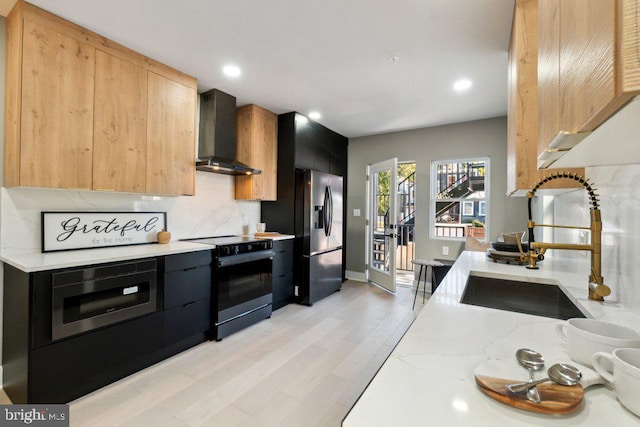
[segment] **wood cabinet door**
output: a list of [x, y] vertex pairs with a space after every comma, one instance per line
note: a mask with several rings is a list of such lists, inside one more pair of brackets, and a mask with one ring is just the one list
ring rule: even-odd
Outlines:
[[[539, 142], [539, 121], [549, 116], [558, 118], [558, 107], [550, 104], [557, 101], [557, 79], [553, 83], [554, 73], [550, 72], [546, 81], [548, 88], [539, 93], [538, 88], [539, 70], [538, 57], [539, 47], [545, 53], [553, 49], [554, 34], [539, 35], [539, 25], [553, 18], [553, 9], [549, 9], [557, 0], [540, 1], [536, 0], [516, 0], [509, 52], [508, 85], [508, 116], [507, 125], [508, 129], [507, 164], [507, 194], [523, 196], [546, 175], [558, 171], [554, 169], [542, 170], [537, 169], [537, 150]], [[581, 186], [578, 182], [571, 180], [555, 180], [545, 184], [545, 188], [572, 188]], [[584, 174], [584, 168], [565, 169], [580, 175]], [[553, 58], [539, 65], [546, 67], [552, 66]], [[547, 44], [543, 47], [538, 45], [538, 40]], [[542, 100], [545, 95], [550, 100]]]
[[538, 27], [537, 0], [517, 0], [515, 6], [509, 52], [508, 85], [508, 119], [507, 176], [508, 194], [515, 194], [519, 191], [529, 189], [537, 182], [536, 154], [538, 131], [537, 53], [538, 49]]
[[562, 130], [568, 132], [591, 131], [615, 110], [611, 110], [611, 104], [616, 98], [614, 63], [615, 58], [616, 0], [561, 0], [560, 5], [560, 107], [561, 114], [560, 125]]
[[277, 200], [277, 115], [256, 105], [248, 105], [238, 109], [237, 124], [238, 135], [237, 156], [238, 161], [245, 163], [254, 168], [261, 169], [261, 174], [254, 176], [236, 176], [236, 199], [257, 200]]
[[255, 191], [259, 192], [259, 200], [270, 200], [272, 201], [277, 199], [277, 117], [274, 113], [261, 109], [258, 113], [259, 121], [256, 130], [256, 140], [261, 141], [260, 146], [256, 153], [262, 160], [263, 170], [259, 185], [259, 191], [257, 187]]
[[560, 5], [559, 0], [538, 0], [538, 65], [537, 69], [538, 95], [538, 144], [537, 153], [542, 153], [561, 131], [560, 122]]
[[128, 192], [145, 192], [147, 141], [147, 70], [142, 67], [100, 51], [96, 51], [96, 57], [93, 174], [93, 188], [97, 190], [106, 190]]
[[146, 184], [146, 192], [156, 194], [181, 195], [193, 195], [195, 183], [195, 132], [196, 90], [149, 71], [148, 76], [147, 151]]
[[20, 162], [20, 186], [91, 189], [92, 185], [92, 159], [95, 49], [90, 46], [41, 25], [24, 20], [23, 45], [22, 100]]

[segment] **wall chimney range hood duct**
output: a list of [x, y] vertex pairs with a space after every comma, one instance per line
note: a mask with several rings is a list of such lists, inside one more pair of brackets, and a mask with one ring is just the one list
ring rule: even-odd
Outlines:
[[236, 160], [236, 98], [217, 89], [213, 89], [200, 95], [200, 113], [198, 159], [196, 166], [196, 170], [232, 175], [247, 175], [260, 174], [261, 170], [252, 168]]

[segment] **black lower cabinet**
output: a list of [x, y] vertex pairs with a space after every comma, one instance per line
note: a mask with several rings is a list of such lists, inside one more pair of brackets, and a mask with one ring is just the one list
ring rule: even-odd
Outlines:
[[202, 341], [205, 341], [205, 336], [210, 328], [210, 309], [211, 305], [209, 299], [202, 299], [165, 311], [164, 338], [166, 346], [173, 345], [194, 336], [202, 336]]
[[29, 394], [28, 401], [32, 403], [62, 403], [70, 401], [105, 385], [125, 377], [162, 359], [160, 352], [163, 347], [163, 338], [162, 334], [163, 316], [161, 312], [80, 336], [35, 349], [30, 353], [29, 374]]
[[164, 312], [165, 316], [164, 329], [164, 342], [168, 352], [176, 353], [206, 340], [210, 329], [212, 269], [211, 270], [212, 255], [210, 251], [180, 254], [165, 257], [164, 292]]
[[272, 285], [273, 301], [273, 310], [286, 306], [294, 301], [293, 272], [293, 238], [286, 240], [277, 240], [273, 242], [273, 247], [275, 254], [273, 261]]
[[[111, 290], [94, 292], [85, 307], [111, 314], [116, 310], [128, 310], [128, 295], [154, 291], [153, 301], [157, 301], [154, 311], [63, 338], [56, 337], [52, 332], [52, 320], [83, 317], [82, 311], [67, 310], [67, 303], [59, 303], [63, 313], [56, 314], [55, 279], [61, 274], [78, 273], [78, 277], [119, 265], [115, 263], [71, 269], [27, 273], [6, 264], [4, 268], [3, 357], [3, 388], [13, 403], [66, 403], [169, 357], [190, 347], [206, 341], [210, 326], [211, 294], [211, 251], [204, 251], [156, 258], [157, 268], [152, 281], [157, 277], [157, 286], [146, 287], [138, 282], [125, 286], [115, 297]], [[142, 263], [127, 262], [123, 267], [134, 269], [147, 264], [144, 259]], [[106, 305], [115, 299], [121, 304], [112, 309]], [[84, 297], [74, 297], [68, 302], [82, 301]]]

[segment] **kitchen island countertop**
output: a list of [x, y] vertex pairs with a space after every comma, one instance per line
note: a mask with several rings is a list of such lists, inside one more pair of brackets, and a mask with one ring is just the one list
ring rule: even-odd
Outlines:
[[[602, 303], [588, 300], [586, 274], [577, 274], [569, 269], [560, 261], [547, 257], [539, 270], [532, 271], [520, 266], [493, 263], [481, 252], [463, 252], [427, 304], [363, 393], [343, 422], [344, 427], [451, 425], [460, 426], [515, 426], [524, 425], [639, 426], [640, 419], [627, 410], [617, 401], [614, 391], [602, 385], [596, 385], [586, 389], [583, 404], [576, 412], [568, 415], [544, 415], [517, 409], [503, 404], [485, 395], [474, 382], [474, 373], [477, 366], [487, 362], [513, 360], [517, 348], [527, 347], [540, 351], [548, 362], [563, 361], [571, 363], [566, 348], [554, 332], [554, 326], [559, 320], [468, 305], [459, 303], [469, 275], [475, 273], [509, 279], [558, 284], [588, 317], [619, 323], [640, 331], [640, 316], [627, 310], [624, 305], [613, 300]], [[526, 380], [528, 374], [522, 368], [522, 380]]]

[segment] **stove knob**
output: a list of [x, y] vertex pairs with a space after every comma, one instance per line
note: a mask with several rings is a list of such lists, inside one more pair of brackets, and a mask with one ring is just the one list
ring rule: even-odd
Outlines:
[[222, 254], [225, 255], [230, 255], [231, 251], [230, 252], [230, 247], [224, 247], [220, 248], [222, 249]]
[[253, 245], [249, 244], [247, 246], [247, 251], [250, 252], [252, 251], [252, 246]]
[[240, 250], [238, 245], [235, 245], [233, 248], [233, 253], [237, 255], [238, 253], [239, 255]]
[[262, 244], [262, 248], [266, 250], [269, 249], [269, 242], [263, 242]]

